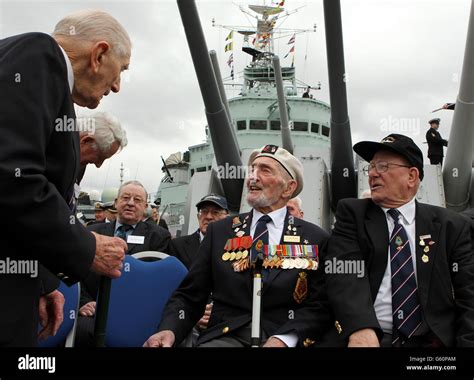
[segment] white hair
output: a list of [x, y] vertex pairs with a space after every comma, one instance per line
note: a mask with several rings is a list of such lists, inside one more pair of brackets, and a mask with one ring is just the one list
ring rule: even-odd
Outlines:
[[128, 185], [133, 185], [137, 186], [142, 187], [145, 192], [145, 198], [148, 199], [148, 194], [142, 183], [136, 180], [131, 180], [122, 184], [119, 188], [117, 197], [119, 197], [124, 187]]
[[57, 23], [52, 34], [55, 37], [60, 37], [73, 40], [76, 42], [86, 42], [93, 43], [104, 40], [110, 44], [113, 52], [120, 57], [129, 57], [131, 53], [131, 41], [129, 36], [125, 29], [116, 19], [106, 12], [99, 10], [81, 10], [65, 17]]
[[119, 121], [118, 118], [111, 114], [106, 112], [97, 112], [89, 117], [84, 116], [77, 118], [77, 124], [78, 128], [82, 133], [86, 133], [95, 137], [95, 141], [98, 149], [104, 152], [108, 151], [114, 142], [118, 142], [119, 146], [119, 150], [123, 149], [128, 143], [125, 130], [123, 130]]
[[292, 198], [291, 200], [295, 201], [296, 204], [300, 212], [302, 209], [302, 200], [301, 198], [297, 196], [297, 197]]

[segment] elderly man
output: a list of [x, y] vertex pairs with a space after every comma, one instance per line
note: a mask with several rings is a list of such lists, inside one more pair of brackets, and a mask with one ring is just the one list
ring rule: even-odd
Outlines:
[[[354, 147], [354, 151], [369, 163], [365, 169], [371, 190], [371, 199], [344, 199], [339, 202], [336, 214], [336, 223], [324, 257], [328, 297], [335, 314], [336, 322], [332, 334], [338, 343], [354, 346], [411, 347], [474, 346], [474, 259], [470, 242], [469, 225], [463, 217], [449, 210], [417, 202], [415, 197], [424, 173], [422, 152], [409, 137], [392, 133], [380, 142], [359, 142]], [[349, 270], [354, 267], [353, 263], [361, 264], [363, 270], [356, 273]], [[331, 269], [347, 268], [344, 274]]]
[[[281, 347], [312, 344], [325, 327], [329, 317], [324, 308], [317, 302], [316, 291], [320, 290], [316, 285], [317, 276], [318, 248], [326, 242], [327, 234], [317, 226], [296, 218], [290, 218], [286, 206], [289, 199], [299, 194], [303, 187], [303, 169], [301, 163], [286, 150], [272, 145], [268, 145], [251, 153], [249, 163], [251, 170], [246, 182], [248, 192], [247, 201], [253, 208], [251, 212], [228, 218], [210, 224], [190, 271], [170, 300], [165, 309], [158, 333], [151, 336], [145, 344], [146, 347], [167, 347], [179, 344], [201, 317], [210, 292], [214, 303], [208, 326], [199, 337], [198, 347], [250, 347], [250, 324], [252, 317], [252, 276], [251, 265], [258, 256], [265, 255], [263, 275], [263, 287], [261, 309], [261, 336], [265, 346]], [[297, 265], [295, 253], [300, 252], [299, 260]]]
[[287, 204], [287, 208], [289, 213], [293, 216], [298, 218], [303, 219], [304, 215], [304, 213], [302, 210], [302, 202], [301, 198], [297, 197], [290, 199]]
[[[144, 211], [147, 206], [147, 192], [141, 183], [137, 181], [129, 181], [122, 184], [118, 192], [118, 196], [115, 202], [117, 210], [117, 219], [110, 223], [95, 224], [88, 229], [102, 235], [119, 237], [127, 242], [128, 246], [127, 254], [132, 254], [145, 251], [158, 251], [167, 253], [170, 239], [170, 233], [166, 230], [156, 225], [151, 225], [142, 221]], [[80, 316], [85, 317], [93, 317], [95, 314], [96, 302], [99, 279], [95, 274], [91, 273], [83, 282], [83, 290], [81, 296], [81, 307], [79, 311]], [[88, 345], [92, 344], [93, 322], [92, 318], [84, 319], [79, 317], [78, 334], [78, 345]]]
[[105, 112], [98, 112], [88, 117], [84, 116], [77, 119], [78, 130], [80, 131], [80, 164], [81, 170], [77, 183], [81, 180], [88, 164], [93, 164], [99, 169], [105, 160], [111, 157], [124, 148], [128, 143], [125, 130], [123, 130], [119, 121], [116, 117], [109, 113]]
[[[131, 49], [129, 36], [122, 26], [110, 15], [101, 11], [83, 11], [67, 16], [57, 24], [52, 37], [42, 33], [28, 33], [0, 40], [0, 135], [0, 208], [3, 214], [12, 216], [0, 222], [2, 233], [2, 258], [35, 260], [70, 284], [85, 277], [89, 271], [115, 278], [119, 276], [126, 244], [122, 239], [104, 237], [88, 232], [73, 214], [74, 184], [79, 168], [79, 135], [75, 128], [75, 115], [73, 103], [90, 108], [97, 108], [103, 96], [120, 91], [120, 73], [128, 67]], [[21, 274], [0, 275], [0, 346], [32, 346], [36, 344], [38, 320], [38, 299], [42, 310], [41, 321], [46, 327], [54, 325], [53, 332], [59, 326], [62, 303], [58, 301], [57, 291], [53, 291], [58, 284]]]

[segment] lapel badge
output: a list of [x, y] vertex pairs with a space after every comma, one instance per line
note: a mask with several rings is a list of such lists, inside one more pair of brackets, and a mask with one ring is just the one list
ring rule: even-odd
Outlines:
[[424, 240], [426, 239], [430, 239], [431, 237], [431, 235], [427, 234], [429, 235], [420, 235], [419, 240], [420, 238], [419, 245], [421, 246], [425, 246], [426, 244]]
[[428, 263], [429, 261], [429, 256], [428, 256], [425, 254], [423, 254], [422, 259], [423, 263]]
[[424, 246], [426, 247], [422, 250], [426, 253], [430, 252], [429, 251], [429, 246]]
[[242, 237], [244, 235], [244, 231], [238, 231], [236, 234], [237, 237]]
[[237, 216], [232, 219], [232, 229], [233, 229], [242, 225], [242, 221], [241, 223], [239, 216]]
[[309, 242], [306, 238], [304, 241], [304, 244], [309, 244]]
[[314, 343], [315, 345], [315, 341], [308, 338], [306, 338], [303, 343], [303, 345], [306, 349], [307, 348], [313, 345]]

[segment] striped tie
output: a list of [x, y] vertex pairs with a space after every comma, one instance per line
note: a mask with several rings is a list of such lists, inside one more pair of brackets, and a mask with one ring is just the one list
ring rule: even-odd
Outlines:
[[258, 256], [263, 261], [263, 253], [264, 251], [263, 246], [269, 244], [269, 239], [268, 234], [267, 223], [270, 223], [272, 221], [271, 217], [267, 215], [263, 215], [258, 221], [256, 227], [253, 237], [253, 242], [251, 251], [252, 255], [251, 258], [254, 263]]
[[422, 322], [422, 314], [417, 292], [417, 285], [408, 237], [405, 229], [399, 222], [400, 212], [396, 209], [389, 209], [388, 213], [394, 221], [395, 225], [390, 240], [391, 279], [392, 291], [392, 299], [393, 321], [395, 343], [401, 336], [405, 338], [410, 338]]

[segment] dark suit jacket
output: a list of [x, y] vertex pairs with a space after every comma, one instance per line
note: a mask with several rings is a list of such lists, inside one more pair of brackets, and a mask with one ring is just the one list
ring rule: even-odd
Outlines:
[[[170, 233], [166, 230], [156, 225], [152, 225], [145, 222], [139, 222], [135, 228], [131, 235], [144, 236], [144, 244], [137, 244], [127, 243], [128, 247], [127, 255], [147, 251], [159, 251], [167, 254], [169, 250]], [[83, 282], [86, 293], [81, 291], [81, 304], [83, 304], [96, 299], [99, 280], [100, 277], [91, 272]], [[109, 223], [100, 223], [92, 225], [88, 229], [99, 234], [109, 236], [114, 236], [116, 221]]]
[[[79, 136], [77, 132], [57, 131], [58, 120], [76, 119], [67, 78], [66, 63], [62, 52], [52, 37], [41, 33], [28, 33], [0, 40], [0, 210], [5, 217], [0, 219], [1, 259], [7, 257], [18, 259], [37, 260], [47, 269], [56, 274], [63, 273], [69, 277], [66, 282], [75, 282], [87, 275], [95, 254], [95, 239], [72, 214], [67, 203], [73, 195], [73, 187], [79, 167]], [[31, 346], [35, 344], [38, 319], [38, 299], [44, 289], [40, 279], [24, 275], [0, 275], [0, 346], [7, 345]]]
[[426, 133], [426, 138], [428, 145], [428, 157], [435, 156], [439, 156], [443, 157], [444, 155], [443, 150], [443, 146], [448, 146], [448, 141], [442, 138], [440, 134], [436, 129], [432, 128], [430, 128]]
[[[416, 263], [418, 293], [425, 321], [429, 329], [447, 346], [474, 346], [474, 258], [470, 242], [469, 225], [465, 218], [449, 210], [416, 202], [416, 244], [420, 235], [431, 235], [432, 244], [427, 264], [422, 261], [423, 247], [417, 244]], [[336, 224], [324, 254], [324, 260], [362, 260], [365, 264], [365, 275], [360, 279], [354, 275], [326, 274], [328, 297], [341, 328], [340, 338], [346, 341], [350, 334], [362, 328], [374, 328], [381, 338], [383, 334], [376, 317], [373, 305], [387, 265], [389, 234], [385, 215], [382, 209], [369, 200], [345, 199], [339, 202], [336, 215]]]
[[[197, 344], [203, 343], [223, 335], [223, 328], [231, 332], [251, 322], [252, 308], [253, 277], [251, 270], [240, 272], [234, 272], [231, 262], [222, 259], [226, 242], [229, 238], [233, 238], [237, 235], [232, 228], [232, 217], [211, 223], [208, 227], [206, 235], [197, 253], [197, 257], [188, 274], [169, 301], [164, 311], [159, 330], [172, 330], [176, 337], [176, 344], [180, 343], [204, 313], [209, 294], [212, 293], [213, 307], [208, 327], [201, 334]], [[307, 338], [314, 340], [326, 328], [330, 319], [323, 303], [318, 302], [317, 292], [323, 289], [316, 284], [322, 271], [307, 271], [308, 291], [306, 299], [299, 305], [295, 300], [293, 294], [301, 269], [286, 270], [272, 269], [264, 282], [262, 296], [261, 327], [268, 336], [293, 332], [297, 334], [301, 344]], [[294, 218], [298, 235], [301, 236], [301, 245], [307, 239], [309, 244], [318, 244], [320, 248], [327, 240], [328, 234], [318, 227], [308, 222]], [[251, 215], [244, 230], [246, 236], [250, 235]], [[288, 225], [288, 213], [287, 213], [281, 241]], [[239, 219], [243, 220], [247, 214], [241, 214]], [[183, 312], [186, 318], [180, 318]], [[293, 315], [293, 319], [288, 316]]]
[[185, 266], [189, 269], [197, 257], [198, 252], [200, 244], [200, 235], [198, 230], [195, 233], [170, 240], [170, 255], [177, 257]]

